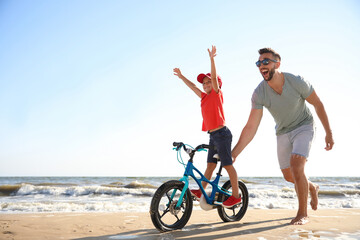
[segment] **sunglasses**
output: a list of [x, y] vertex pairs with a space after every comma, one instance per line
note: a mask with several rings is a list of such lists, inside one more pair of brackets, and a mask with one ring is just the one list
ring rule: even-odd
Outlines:
[[269, 61], [277, 63], [278, 61], [266, 58], [264, 60], [260, 61], [260, 60], [256, 62], [256, 66], [259, 67], [262, 65], [260, 64], [267, 65], [271, 62]]

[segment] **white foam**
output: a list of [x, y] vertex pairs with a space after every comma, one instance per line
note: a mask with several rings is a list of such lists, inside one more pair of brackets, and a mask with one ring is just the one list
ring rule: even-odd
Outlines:
[[109, 195], [118, 196], [130, 194], [131, 195], [139, 195], [152, 196], [156, 190], [152, 188], [135, 188], [117, 187], [97, 186], [99, 185], [89, 186], [37, 186], [29, 184], [22, 184], [21, 188], [17, 191], [16, 195], [20, 196], [31, 195], [47, 195], [58, 196], [62, 195], [69, 196], [80, 196], [96, 194], [97, 195]]
[[135, 239], [140, 237], [136, 235], [116, 235], [114, 236], [110, 236], [109, 239]]

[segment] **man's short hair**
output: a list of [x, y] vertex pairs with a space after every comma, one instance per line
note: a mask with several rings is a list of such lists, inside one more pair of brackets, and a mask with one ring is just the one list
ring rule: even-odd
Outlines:
[[271, 48], [263, 48], [259, 50], [258, 51], [260, 55], [266, 53], [271, 53], [276, 60], [281, 61], [281, 57], [280, 56], [276, 51]]

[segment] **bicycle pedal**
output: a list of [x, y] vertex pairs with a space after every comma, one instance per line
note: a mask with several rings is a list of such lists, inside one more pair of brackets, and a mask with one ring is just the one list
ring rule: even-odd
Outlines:
[[192, 195], [191, 197], [193, 201], [199, 201], [199, 198], [195, 197], [197, 196]]

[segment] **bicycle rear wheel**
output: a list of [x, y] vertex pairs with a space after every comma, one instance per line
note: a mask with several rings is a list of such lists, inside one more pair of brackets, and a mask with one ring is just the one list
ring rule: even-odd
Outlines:
[[[239, 194], [241, 198], [241, 202], [231, 208], [226, 208], [222, 206], [218, 206], [218, 213], [221, 219], [225, 222], [240, 221], [245, 214], [248, 206], [248, 199], [249, 199], [246, 185], [241, 181], [238, 181], [239, 190]], [[218, 202], [223, 202], [227, 200], [228, 196], [227, 196], [223, 194], [219, 194], [218, 198]], [[222, 188], [231, 191], [231, 185], [230, 180], [224, 184]]]
[[173, 180], [165, 183], [160, 186], [155, 193], [153, 197], [151, 202], [150, 211], [151, 219], [155, 227], [162, 232], [180, 229], [184, 227], [188, 221], [192, 213], [193, 203], [189, 189], [188, 188], [183, 198], [179, 208], [175, 208], [179, 200], [180, 196], [184, 186], [184, 182]]

